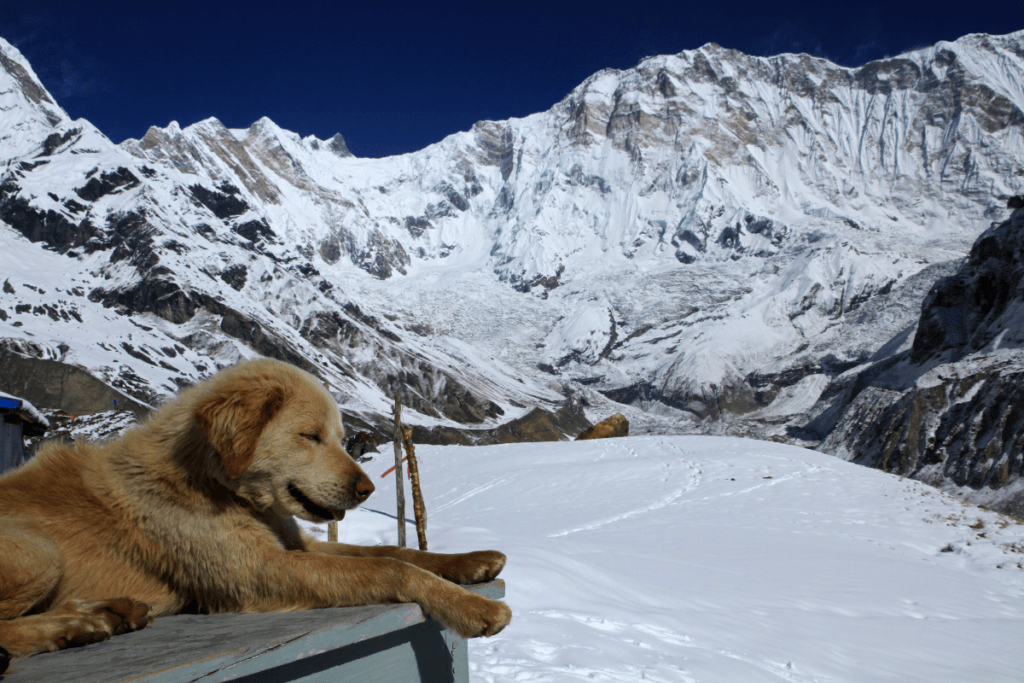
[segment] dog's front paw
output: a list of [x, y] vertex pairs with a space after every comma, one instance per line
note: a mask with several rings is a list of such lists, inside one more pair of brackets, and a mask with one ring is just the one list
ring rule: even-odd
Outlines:
[[486, 551], [478, 551], [447, 556], [446, 560], [438, 573], [441, 577], [453, 582], [461, 584], [474, 584], [492, 580], [501, 572], [506, 562], [506, 555], [497, 551], [490, 550]]
[[149, 616], [150, 607], [146, 604], [124, 596], [112, 599], [99, 601], [91, 601], [72, 600], [54, 614], [63, 616], [61, 621], [68, 629], [56, 637], [56, 643], [59, 649], [71, 646], [89, 644], [107, 639], [111, 636], [142, 629], [151, 623], [153, 618]]
[[502, 602], [489, 599], [467, 591], [465, 596], [453, 604], [446, 605], [440, 609], [432, 610], [432, 615], [439, 619], [447, 628], [454, 631], [464, 638], [471, 638], [495, 635], [505, 628], [511, 620], [512, 614], [510, 608]]

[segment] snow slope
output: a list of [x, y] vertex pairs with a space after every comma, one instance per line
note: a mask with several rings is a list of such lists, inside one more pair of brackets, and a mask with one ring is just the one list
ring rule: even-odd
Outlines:
[[[853, 681], [1019, 681], [1024, 667], [1020, 636], [1024, 628], [1024, 527], [988, 511], [966, 505], [927, 486], [796, 447], [734, 438], [664, 436], [536, 445], [522, 444], [470, 448], [421, 446], [417, 450], [428, 512], [430, 550], [455, 552], [494, 547], [507, 553], [507, 601], [515, 613], [510, 627], [494, 638], [472, 641], [470, 657], [474, 681]], [[342, 543], [395, 543], [393, 475], [378, 477], [394, 461], [386, 455], [365, 464], [379, 490], [338, 526]], [[417, 538], [411, 521], [407, 537]]]

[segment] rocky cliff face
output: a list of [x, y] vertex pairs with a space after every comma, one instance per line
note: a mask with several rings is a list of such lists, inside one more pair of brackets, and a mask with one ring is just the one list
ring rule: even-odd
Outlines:
[[339, 134], [328, 140], [300, 137], [262, 118], [247, 129], [229, 130], [213, 118], [184, 128], [174, 123], [116, 147], [86, 121], [73, 121], [56, 105], [14, 48], [0, 42], [1, 137], [0, 226], [5, 292], [0, 301], [0, 336], [39, 357], [74, 363], [142, 401], [153, 402], [221, 366], [256, 353], [282, 358], [320, 373], [351, 412], [369, 421], [386, 415], [392, 391], [400, 390], [425, 428], [494, 428], [538, 408], [556, 412], [568, 393], [582, 394], [600, 416], [625, 409], [635, 431], [696, 429], [699, 422], [767, 410], [780, 420], [807, 410], [831, 379], [864, 362], [906, 325], [913, 298], [942, 272], [938, 264], [963, 257], [981, 226], [1001, 212], [1006, 197], [1024, 191], [1023, 32], [1004, 36], [975, 35], [849, 70], [803, 54], [756, 58], [713, 45], [594, 75], [549, 110], [521, 119], [482, 123], [413, 154], [383, 159], [355, 159]]
[[[920, 479], [1003, 511], [1024, 515], [1024, 454], [1024, 334], [1022, 274], [1024, 259], [1024, 212], [1017, 207], [1010, 219], [995, 225], [981, 235], [960, 267], [953, 273], [938, 280], [926, 296], [912, 344], [849, 372], [826, 389], [814, 418], [801, 436], [823, 438], [820, 449], [856, 462]], [[1010, 206], [1021, 207], [1021, 199], [1013, 198]]]

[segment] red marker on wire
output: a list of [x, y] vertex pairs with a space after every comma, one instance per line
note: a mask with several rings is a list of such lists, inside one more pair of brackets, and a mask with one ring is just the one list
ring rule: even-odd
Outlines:
[[[385, 477], [396, 469], [396, 466], [393, 466], [387, 470], [382, 474], [381, 473], [381, 478]], [[407, 456], [402, 459], [403, 464], [408, 458]]]

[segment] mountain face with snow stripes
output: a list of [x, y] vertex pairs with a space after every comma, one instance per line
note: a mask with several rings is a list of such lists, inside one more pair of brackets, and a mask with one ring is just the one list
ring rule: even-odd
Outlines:
[[86, 120], [73, 121], [53, 100], [15, 47], [0, 41], [0, 233], [5, 293], [0, 301], [0, 338], [7, 352], [74, 363], [138, 399], [153, 403], [218, 368], [257, 353], [281, 358], [316, 372], [329, 384], [347, 412], [368, 425], [384, 421], [395, 390], [424, 427], [494, 427], [540, 408], [554, 412], [571, 395], [582, 396], [596, 418], [626, 402], [631, 423], [647, 431], [728, 430], [734, 418], [790, 426], [806, 419], [828, 385], [916, 325], [922, 300], [934, 280], [950, 271], [988, 224], [1006, 218], [1006, 198], [1024, 192], [1024, 31], [1002, 36], [974, 35], [849, 69], [806, 55], [751, 56], [710, 44], [696, 50], [645, 59], [632, 69], [597, 72], [549, 110], [520, 119], [480, 122], [418, 152], [376, 160], [353, 157], [340, 134], [326, 141], [285, 131], [265, 117], [246, 129], [229, 129], [213, 118], [183, 128], [174, 122], [116, 146]]

